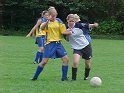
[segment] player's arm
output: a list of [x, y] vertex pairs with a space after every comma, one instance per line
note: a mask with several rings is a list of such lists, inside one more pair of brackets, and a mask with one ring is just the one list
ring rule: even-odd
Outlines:
[[40, 30], [44, 30], [48, 25], [49, 20], [47, 20], [47, 21], [42, 23], [40, 28], [42, 29]]
[[72, 29], [68, 29], [62, 34], [65, 35], [71, 35], [72, 33]]
[[95, 24], [89, 24], [89, 28], [98, 27], [98, 23], [93, 23]]
[[41, 20], [39, 19], [36, 24], [31, 30], [26, 37], [30, 37], [32, 33], [34, 33], [39, 26], [40, 26], [41, 22]]
[[48, 23], [52, 18], [52, 16], [50, 14], [49, 17], [48, 16], [47, 21], [42, 23], [41, 26], [41, 30], [45, 30], [43, 29], [48, 28]]
[[73, 33], [72, 30], [73, 29], [67, 29], [63, 34], [64, 39], [67, 41], [69, 41], [69, 36]]

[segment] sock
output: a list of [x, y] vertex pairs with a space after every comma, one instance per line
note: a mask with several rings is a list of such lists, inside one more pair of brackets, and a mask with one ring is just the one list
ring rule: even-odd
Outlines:
[[43, 56], [43, 52], [40, 52], [39, 63], [42, 61]]
[[67, 78], [68, 66], [69, 65], [66, 66], [62, 65], [62, 81], [63, 81]]
[[38, 66], [33, 78], [38, 78], [39, 74], [42, 72], [43, 68], [43, 67]]
[[88, 77], [89, 76], [90, 68], [85, 68], [85, 77]]
[[37, 51], [35, 59], [35, 63], [36, 61], [37, 63], [40, 56], [41, 52]]
[[77, 68], [73, 68], [72, 66], [72, 80], [76, 80], [77, 72]]

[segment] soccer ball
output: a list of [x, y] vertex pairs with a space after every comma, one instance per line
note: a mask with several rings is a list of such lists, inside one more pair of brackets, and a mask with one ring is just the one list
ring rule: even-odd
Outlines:
[[90, 85], [94, 87], [98, 87], [102, 85], [102, 80], [98, 77], [92, 77], [90, 81]]

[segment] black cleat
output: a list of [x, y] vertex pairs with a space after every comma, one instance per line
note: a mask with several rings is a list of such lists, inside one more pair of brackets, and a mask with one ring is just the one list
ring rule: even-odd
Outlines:
[[88, 80], [88, 77], [84, 77], [84, 80]]
[[32, 82], [33, 81], [37, 80], [37, 78], [31, 78]]
[[33, 63], [35, 64], [39, 64], [39, 62], [34, 61]]
[[71, 81], [76, 81], [76, 79], [72, 79]]

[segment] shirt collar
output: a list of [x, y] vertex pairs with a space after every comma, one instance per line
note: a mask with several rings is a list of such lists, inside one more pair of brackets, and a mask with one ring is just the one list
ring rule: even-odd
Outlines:
[[71, 27], [68, 25], [69, 28], [74, 28], [75, 26], [75, 22], [72, 27]]

